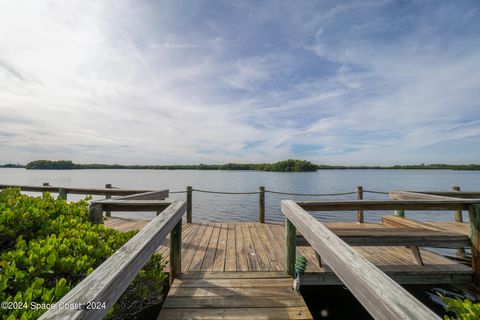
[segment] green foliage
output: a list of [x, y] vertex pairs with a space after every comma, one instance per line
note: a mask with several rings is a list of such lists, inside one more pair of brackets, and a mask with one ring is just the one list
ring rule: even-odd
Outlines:
[[446, 304], [445, 308], [447, 312], [452, 312], [455, 314], [454, 318], [447, 315], [443, 318], [446, 320], [476, 320], [480, 319], [480, 303], [475, 303], [468, 299], [463, 300], [459, 298], [449, 298], [444, 296], [440, 293], [438, 293], [442, 300]]
[[[92, 225], [88, 218], [88, 204], [84, 199], [76, 203], [54, 198], [48, 193], [40, 197], [31, 197], [20, 194], [19, 189], [6, 189], [0, 192], [0, 300], [8, 302], [24, 302], [28, 307], [32, 303], [55, 303], [132, 237], [136, 232], [120, 232], [102, 225]], [[13, 310], [0, 309], [1, 319], [36, 319], [46, 310], [34, 310], [27, 307]], [[153, 268], [158, 273], [152, 274], [147, 271], [143, 273], [161, 280], [164, 280], [163, 265], [155, 260], [156, 266], [147, 264], [146, 268]], [[133, 289], [137, 289], [142, 286], [137, 284]]]
[[109, 313], [107, 318], [112, 320], [123, 319], [140, 319], [143, 311], [151, 306], [159, 304], [163, 298], [162, 292], [164, 287], [163, 283], [167, 278], [167, 274], [163, 271], [165, 268], [165, 260], [159, 254], [152, 256], [149, 262], [140, 272], [117, 302]]
[[25, 168], [25, 166], [17, 163], [13, 164], [15, 163], [9, 163], [1, 165], [0, 164], [0, 168]]
[[51, 161], [47, 160], [37, 160], [35, 161], [29, 162], [26, 167], [28, 169], [74, 169], [77, 167], [76, 166], [72, 161], [68, 160]]
[[115, 164], [111, 165], [105, 164], [76, 164], [71, 161], [58, 161], [38, 160], [28, 163], [26, 167], [28, 169], [147, 169], [170, 170], [253, 170], [266, 171], [289, 172], [316, 171], [318, 166], [306, 160], [296, 160], [291, 159], [269, 164], [265, 163], [261, 164], [237, 164], [233, 163], [223, 164], [174, 165], [121, 165]]

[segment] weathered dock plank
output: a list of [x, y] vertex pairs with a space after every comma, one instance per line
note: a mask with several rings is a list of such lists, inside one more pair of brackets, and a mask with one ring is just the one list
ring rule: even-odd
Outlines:
[[[218, 277], [218, 273], [229, 274], [236, 271], [263, 272], [284, 272], [285, 250], [285, 234], [284, 226], [280, 224], [273, 224], [230, 222], [219, 223], [200, 223], [184, 224], [182, 238], [182, 272], [202, 271], [202, 265], [206, 271], [210, 271]], [[412, 251], [404, 246], [358, 246], [353, 248], [383, 271], [390, 275], [398, 282], [404, 284], [418, 284], [441, 283], [454, 284], [467, 283], [471, 281], [472, 273], [471, 268], [426, 250], [420, 250], [424, 266], [416, 265]], [[296, 247], [296, 255], [303, 255], [308, 259], [307, 274], [303, 283], [307, 285], [328, 284], [341, 284], [325, 263], [322, 267], [318, 266], [314, 250], [310, 247]], [[389, 227], [381, 224], [373, 223], [339, 222], [324, 223], [331, 231], [348, 235], [354, 233], [363, 233], [373, 229], [385, 236]], [[134, 227], [140, 228], [142, 224], [149, 221], [141, 221], [136, 225], [129, 219], [111, 217], [105, 221], [105, 225], [127, 231]], [[412, 235], [418, 236], [418, 229], [413, 228], [411, 223], [405, 226], [405, 237], [408, 241], [408, 232], [412, 231]], [[168, 257], [168, 238], [157, 251]], [[387, 216], [385, 219], [412, 221], [407, 219]], [[256, 252], [261, 250], [263, 261], [261, 265]], [[249, 258], [252, 264], [257, 263], [250, 269], [248, 263]], [[249, 244], [250, 251], [244, 246], [245, 241]], [[398, 225], [394, 226], [393, 230], [398, 230]], [[205, 257], [210, 260], [205, 262]]]
[[292, 279], [283, 272], [188, 272], [175, 280], [159, 315], [158, 319], [313, 319], [301, 295], [292, 290]]

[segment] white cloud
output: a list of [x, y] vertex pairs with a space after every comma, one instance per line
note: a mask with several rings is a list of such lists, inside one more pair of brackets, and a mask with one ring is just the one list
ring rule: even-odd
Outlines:
[[[441, 6], [414, 11], [407, 6], [397, 18], [389, 1], [351, 3], [330, 7], [313, 2], [300, 4], [269, 2], [260, 5], [249, 3], [215, 6], [209, 3], [188, 6], [184, 3], [163, 3], [160, 11], [156, 2], [110, 1], [32, 1], [0, 1], [0, 162], [26, 162], [38, 158], [70, 159], [79, 162], [162, 163], [183, 163], [241, 161], [268, 161], [291, 157], [308, 158], [317, 162], [360, 163], [426, 162], [431, 161], [475, 162], [479, 152], [460, 152], [463, 148], [478, 149], [478, 125], [480, 93], [480, 40], [474, 31], [476, 11], [454, 6], [448, 11], [464, 17], [455, 24], [441, 15]], [[293, 154], [294, 145], [311, 145], [310, 153]], [[459, 152], [428, 151], [448, 143]], [[460, 25], [471, 25], [473, 32], [458, 33]], [[467, 141], [475, 146], [462, 147], [462, 141]]]

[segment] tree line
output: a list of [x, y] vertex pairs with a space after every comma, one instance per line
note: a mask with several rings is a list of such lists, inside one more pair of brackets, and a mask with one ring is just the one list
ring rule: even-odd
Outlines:
[[165, 170], [251, 170], [262, 171], [285, 172], [301, 172], [321, 170], [329, 170], [333, 169], [337, 170], [348, 169], [384, 169], [403, 170], [421, 169], [444, 170], [480, 170], [480, 164], [465, 164], [461, 165], [443, 164], [423, 164], [405, 165], [383, 166], [341, 166], [335, 165], [315, 164], [309, 161], [294, 159], [287, 160], [270, 163], [253, 163], [201, 164], [179, 165], [131, 165], [109, 164], [77, 164], [69, 160], [61, 160], [57, 161], [45, 160], [36, 160], [28, 163], [26, 166], [18, 164], [10, 164], [0, 165], [0, 167], [15, 168], [40, 169], [54, 170], [57, 169], [61, 170], [76, 169], [142, 169]]

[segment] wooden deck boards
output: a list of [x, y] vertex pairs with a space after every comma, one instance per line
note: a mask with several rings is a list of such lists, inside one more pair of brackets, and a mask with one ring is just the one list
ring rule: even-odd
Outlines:
[[[279, 224], [269, 224], [234, 222], [218, 222], [214, 223], [202, 223], [184, 224], [182, 231], [182, 272], [238, 272], [242, 271], [255, 272], [280, 272], [284, 271], [285, 250], [284, 245], [284, 226]], [[397, 281], [404, 283], [431, 283], [435, 280], [439, 283], [455, 283], [468, 282], [471, 276], [471, 268], [426, 250], [420, 250], [425, 265], [416, 265], [411, 250], [404, 247], [394, 246], [372, 246], [370, 247], [353, 247], [370, 261], [388, 274], [395, 275]], [[324, 224], [334, 231], [347, 234], [357, 231], [364, 232], [370, 228], [374, 232], [387, 232], [390, 227], [377, 223], [333, 222]], [[304, 255], [308, 260], [307, 273], [325, 273], [327, 281], [339, 281], [333, 279], [328, 265], [318, 266], [313, 249], [309, 247], [297, 247], [297, 255]], [[136, 221], [131, 219], [109, 218], [105, 224], [114, 228], [125, 231], [145, 225], [148, 221], [142, 220]], [[415, 220], [406, 220], [405, 232], [418, 233], [418, 228], [423, 224], [415, 225]], [[169, 239], [156, 251], [163, 254], [168, 258]], [[398, 223], [392, 230], [398, 230]], [[318, 279], [314, 282], [319, 284]]]
[[[236, 222], [211, 222], [184, 224], [182, 230], [182, 275], [175, 279], [158, 319], [311, 319], [311, 315], [303, 299], [291, 289], [292, 279], [284, 274], [285, 244], [285, 229], [283, 224], [268, 224]], [[411, 250], [403, 246], [376, 246], [360, 247], [352, 247], [396, 281], [403, 284], [447, 283], [452, 284], [465, 284], [471, 281], [472, 273], [471, 268], [426, 250], [421, 250], [424, 265], [416, 264]], [[455, 229], [451, 229], [448, 222], [444, 225], [437, 223], [421, 223], [406, 219], [399, 222], [394, 219], [385, 224], [373, 223], [338, 222], [324, 223], [334, 232], [348, 236], [357, 232], [360, 235], [370, 230], [374, 234], [382, 234], [390, 229], [397, 233], [400, 227], [407, 234], [418, 235], [420, 229], [429, 231], [458, 232], [465, 235], [464, 225], [455, 225]], [[317, 263], [315, 253], [311, 247], [298, 246], [296, 255], [304, 255], [308, 260], [307, 272], [302, 278], [302, 285], [337, 285], [342, 283], [323, 260], [321, 268]], [[105, 221], [105, 225], [122, 231], [141, 228], [150, 221], [118, 218], [111, 217]], [[169, 238], [156, 250], [168, 258]]]
[[160, 313], [158, 319], [287, 319], [313, 319], [301, 295], [292, 289], [292, 279], [281, 272], [186, 272], [174, 281]]

